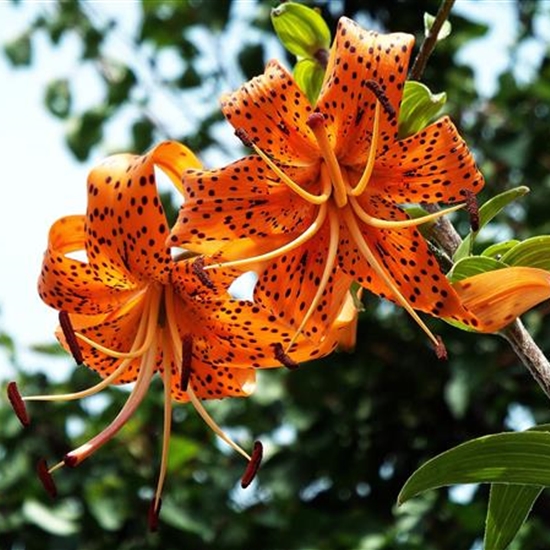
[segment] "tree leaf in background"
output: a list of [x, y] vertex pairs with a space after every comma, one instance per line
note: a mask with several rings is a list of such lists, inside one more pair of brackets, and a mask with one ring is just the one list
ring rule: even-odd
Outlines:
[[479, 209], [479, 229], [476, 231], [471, 231], [454, 253], [453, 258], [455, 262], [467, 256], [471, 253], [473, 242], [480, 230], [506, 207], [511, 202], [529, 193], [530, 189], [525, 186], [519, 186], [499, 194], [493, 197], [483, 204]]
[[[446, 19], [438, 32], [437, 41], [441, 41], [449, 36], [452, 30], [451, 23]], [[436, 17], [426, 12], [425, 11], [423, 20], [424, 22], [424, 33], [426, 37], [429, 36], [432, 27]]]
[[23, 33], [23, 34], [11, 41], [4, 44], [4, 52], [10, 62], [14, 67], [29, 66], [32, 61], [32, 45], [30, 37], [28, 33]]
[[59, 78], [49, 82], [46, 88], [45, 97], [44, 101], [49, 112], [60, 119], [64, 119], [69, 116], [71, 109], [72, 99], [70, 87], [68, 79], [64, 78]]

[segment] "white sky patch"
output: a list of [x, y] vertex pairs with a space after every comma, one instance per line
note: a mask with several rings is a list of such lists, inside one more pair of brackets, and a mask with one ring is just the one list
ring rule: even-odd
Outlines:
[[244, 273], [234, 280], [228, 289], [228, 292], [233, 299], [238, 300], [243, 300], [253, 302], [253, 298], [254, 288], [258, 280], [258, 276], [254, 271], [250, 271]]

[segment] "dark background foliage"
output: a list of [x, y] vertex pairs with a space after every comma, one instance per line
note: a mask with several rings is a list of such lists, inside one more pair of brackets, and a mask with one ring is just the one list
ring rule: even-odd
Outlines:
[[[450, 496], [447, 490], [428, 493], [397, 510], [394, 504], [401, 485], [420, 464], [441, 451], [474, 437], [510, 428], [507, 420], [514, 408], [532, 416], [536, 422], [549, 422], [547, 401], [505, 342], [496, 336], [468, 335], [437, 321], [429, 321], [444, 338], [451, 356], [447, 363], [438, 362], [422, 334], [404, 313], [368, 295], [360, 322], [357, 348], [353, 354], [338, 354], [296, 370], [264, 373], [254, 398], [214, 403], [209, 408], [216, 419], [249, 446], [255, 437], [263, 439], [268, 453], [257, 483], [244, 492], [237, 486], [244, 464], [218, 442], [190, 407], [176, 407], [169, 477], [165, 493], [159, 533], [149, 534], [145, 516], [159, 465], [162, 406], [162, 386], [156, 382], [145, 405], [117, 438], [80, 467], [56, 473], [60, 497], [51, 502], [34, 475], [35, 458], [45, 456], [52, 461], [105, 426], [119, 409], [126, 393], [111, 389], [97, 408], [84, 403], [32, 404], [32, 428], [23, 431], [5, 402], [0, 403], [0, 549], [83, 550], [162, 548], [222, 549], [439, 550], [476, 548], [482, 533], [488, 489], [480, 487], [467, 502]], [[46, 4], [26, 31], [3, 46], [14, 70], [32, 70], [37, 37], [45, 34], [55, 47], [68, 35], [79, 38], [81, 64], [92, 66], [103, 85], [103, 99], [81, 111], [74, 106], [78, 87], [70, 74], [50, 82], [44, 92], [45, 108], [61, 121], [71, 120], [65, 141], [76, 158], [83, 160], [102, 143], [113, 125], [123, 126], [127, 140], [120, 148], [141, 152], [160, 139], [173, 138], [187, 143], [206, 159], [227, 159], [238, 154], [240, 146], [222, 120], [215, 97], [260, 72], [275, 46], [269, 19], [270, 2], [247, 2], [249, 19], [228, 48], [236, 14], [244, 1], [144, 1], [127, 6], [140, 12], [135, 36], [121, 32], [119, 19], [106, 17], [99, 4], [75, 1]], [[531, 194], [499, 216], [496, 228], [522, 238], [550, 231], [549, 199], [550, 55], [545, 54], [538, 72], [528, 83], [518, 83], [514, 70], [515, 49], [537, 35], [533, 22], [545, 8], [544, 2], [515, 1], [519, 30], [507, 70], [501, 75], [496, 92], [490, 99], [480, 97], [470, 68], [456, 64], [455, 54], [462, 45], [486, 32], [484, 27], [460, 16], [452, 17], [453, 34], [439, 46], [426, 71], [424, 81], [435, 91], [447, 91], [447, 108], [474, 149], [488, 180], [483, 199], [521, 183], [530, 186]], [[342, 13], [383, 29], [409, 31], [422, 40], [422, 12], [437, 12], [437, 1], [347, 1], [318, 4], [332, 27]], [[95, 377], [84, 369], [74, 369], [66, 381], [56, 383], [43, 374], [28, 374], [17, 356], [13, 356], [25, 394], [71, 391], [92, 384]], [[544, 492], [514, 548], [539, 549], [550, 545], [550, 498]], [[550, 351], [550, 325], [545, 322], [549, 307], [544, 305], [524, 319], [541, 347]], [[188, 114], [188, 128], [174, 127], [164, 105]], [[122, 42], [132, 55], [116, 57], [106, 45], [112, 39]], [[0, 343], [10, 351], [10, 334], [3, 334]], [[499, 233], [494, 230], [481, 239], [485, 245]], [[31, 2], [21, 1], [16, 9], [27, 10]]]

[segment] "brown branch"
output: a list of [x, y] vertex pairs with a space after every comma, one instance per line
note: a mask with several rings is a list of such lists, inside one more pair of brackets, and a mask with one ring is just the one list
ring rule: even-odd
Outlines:
[[434, 49], [437, 42], [438, 36], [442, 26], [447, 19], [456, 0], [443, 0], [436, 15], [432, 26], [427, 36], [423, 42], [415, 59], [411, 70], [409, 74], [409, 79], [414, 80], [420, 80], [424, 71], [428, 60]]

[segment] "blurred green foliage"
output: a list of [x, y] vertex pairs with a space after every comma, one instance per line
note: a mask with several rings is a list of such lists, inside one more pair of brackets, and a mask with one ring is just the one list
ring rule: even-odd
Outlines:
[[[50, 464], [110, 422], [126, 397], [125, 390], [111, 389], [100, 399], [59, 404], [32, 403], [32, 427], [23, 431], [4, 399], [0, 403], [0, 549], [5, 550], [203, 549], [430, 550], [469, 549], [481, 542], [488, 490], [481, 486], [470, 500], [450, 499], [447, 490], [429, 493], [396, 510], [395, 501], [403, 482], [422, 463], [438, 453], [474, 437], [505, 430], [512, 411], [522, 411], [539, 423], [548, 422], [548, 402], [506, 343], [497, 337], [465, 333], [437, 321], [428, 321], [445, 340], [451, 359], [441, 364], [405, 313], [366, 295], [355, 354], [339, 354], [295, 370], [264, 373], [254, 398], [207, 404], [214, 417], [246, 446], [259, 437], [266, 445], [266, 458], [258, 480], [246, 492], [237, 487], [245, 464], [216, 440], [190, 407], [176, 406], [170, 469], [158, 534], [148, 534], [146, 516], [159, 465], [163, 392], [159, 380], [132, 422], [108, 445], [76, 469], [62, 469], [55, 474], [61, 496], [52, 502], [34, 475], [36, 459], [45, 456]], [[44, 107], [67, 125], [67, 143], [76, 158], [85, 159], [93, 149], [104, 144], [113, 125], [126, 130], [127, 141], [120, 148], [140, 152], [165, 137], [182, 140], [205, 157], [227, 158], [240, 152], [240, 144], [223, 125], [216, 98], [261, 71], [269, 53], [278, 52], [269, 19], [272, 2], [142, 1], [112, 12], [95, 3], [78, 1], [37, 4], [29, 0], [12, 7], [32, 14], [28, 28], [4, 45], [4, 53], [15, 69], [33, 70], [38, 38], [46, 36], [55, 48], [68, 38], [79, 44], [78, 62], [91, 70], [101, 84], [102, 96], [92, 105], [82, 106], [77, 78], [68, 70], [44, 88]], [[511, 37], [510, 60], [491, 98], [479, 96], [472, 69], [455, 62], [458, 50], [488, 29], [463, 17], [452, 16], [453, 33], [439, 44], [423, 78], [431, 90], [447, 92], [446, 107], [477, 155], [488, 182], [483, 198], [526, 184], [532, 191], [504, 211], [476, 239], [474, 253], [505, 239], [523, 239], [550, 232], [550, 154], [547, 142], [550, 125], [550, 57], [547, 44], [539, 67], [528, 80], [518, 78], [516, 52], [531, 40], [539, 40], [537, 20], [550, 18], [546, 3], [516, 0], [518, 32]], [[365, 1], [317, 2], [333, 31], [341, 13], [384, 29], [410, 32], [422, 39], [424, 11], [435, 14], [439, 2]], [[76, 368], [61, 383], [25, 369], [7, 333], [1, 333], [0, 342], [18, 373], [19, 386], [25, 394], [70, 392], [91, 385], [95, 379], [85, 368]], [[550, 546], [550, 499], [544, 491], [512, 549], [535, 550]], [[544, 305], [524, 319], [542, 349], [550, 350], [549, 308]], [[185, 128], [174, 128], [170, 120], [175, 108], [189, 120]], [[53, 369], [66, 358], [53, 357], [47, 342], [43, 362]], [[469, 230], [466, 216], [456, 215], [456, 225], [463, 235]], [[129, 33], [122, 10], [135, 17], [136, 27]]]

